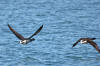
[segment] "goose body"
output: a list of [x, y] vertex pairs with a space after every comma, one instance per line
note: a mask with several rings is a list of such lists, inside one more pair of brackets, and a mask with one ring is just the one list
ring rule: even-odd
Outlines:
[[79, 42], [82, 44], [88, 44], [89, 43], [91, 45], [100, 53], [100, 50], [98, 46], [93, 40], [97, 39], [95, 38], [81, 38], [75, 42], [72, 47], [72, 48], [76, 46]]
[[43, 27], [43, 25], [41, 26], [40, 27], [36, 32], [29, 37], [28, 38], [24, 38], [22, 35], [17, 32], [8, 24], [9, 29], [12, 31], [15, 36], [19, 39], [21, 44], [26, 44], [30, 42], [36, 40], [33, 38], [32, 37], [36, 35], [40, 32]]

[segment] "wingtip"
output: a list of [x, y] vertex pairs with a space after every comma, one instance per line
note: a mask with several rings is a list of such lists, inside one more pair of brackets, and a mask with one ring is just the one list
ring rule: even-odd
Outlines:
[[40, 26], [43, 27], [43, 26], [44, 25]]
[[95, 40], [97, 38], [92, 38], [92, 40]]
[[9, 24], [7, 21], [7, 26]]
[[43, 26], [42, 24], [40, 28], [43, 28]]
[[8, 25], [7, 23], [8, 27], [10, 27], [9, 23]]

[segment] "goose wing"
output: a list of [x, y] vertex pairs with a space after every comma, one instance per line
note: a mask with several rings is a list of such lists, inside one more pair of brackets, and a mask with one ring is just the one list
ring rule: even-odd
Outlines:
[[73, 45], [72, 48], [78, 44], [78, 41], [79, 43], [81, 39], [77, 40]]
[[43, 25], [41, 26], [40, 27], [34, 34], [29, 37], [29, 39], [36, 35], [40, 32], [43, 27]]
[[92, 45], [100, 54], [100, 50], [97, 44], [91, 40], [88, 40], [88, 44], [89, 42], [91, 46]]
[[16, 34], [14, 35], [21, 40], [24, 40], [24, 37], [13, 29], [8, 23], [8, 25], [9, 29], [14, 33], [12, 34]]

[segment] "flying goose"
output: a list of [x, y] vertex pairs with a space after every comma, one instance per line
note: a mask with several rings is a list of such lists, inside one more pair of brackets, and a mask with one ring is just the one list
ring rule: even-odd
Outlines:
[[40, 27], [36, 32], [29, 37], [28, 38], [24, 38], [22, 35], [17, 32], [8, 24], [9, 29], [10, 29], [17, 38], [20, 39], [20, 43], [22, 44], [26, 44], [30, 42], [36, 40], [33, 38], [32, 37], [36, 35], [40, 32], [43, 27], [43, 25], [41, 26]]
[[81, 38], [73, 44], [72, 48], [78, 44], [80, 42], [82, 44], [88, 44], [89, 43], [91, 45], [100, 53], [100, 50], [98, 46], [93, 40], [97, 39], [95, 38]]

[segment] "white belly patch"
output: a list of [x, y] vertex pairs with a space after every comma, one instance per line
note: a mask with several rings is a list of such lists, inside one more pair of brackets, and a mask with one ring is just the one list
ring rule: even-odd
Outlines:
[[25, 44], [29, 42], [29, 40], [21, 40], [20, 42], [21, 44]]
[[88, 42], [86, 41], [81, 40], [80, 43], [83, 44]]

